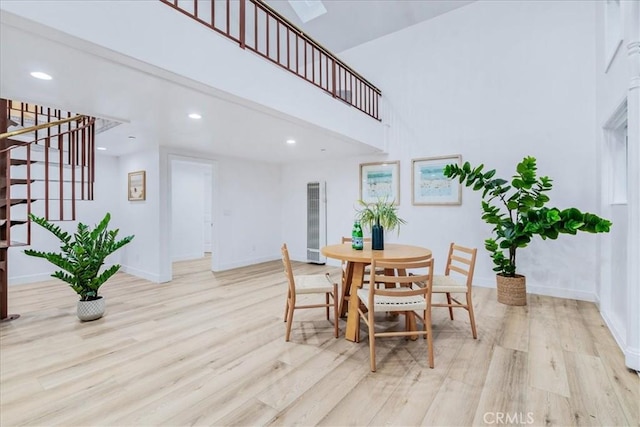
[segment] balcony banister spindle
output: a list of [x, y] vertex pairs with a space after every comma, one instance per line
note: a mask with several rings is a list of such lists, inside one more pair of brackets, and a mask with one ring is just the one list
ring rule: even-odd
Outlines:
[[230, 27], [230, 0], [226, 0], [226, 34], [229, 36], [231, 36]]
[[49, 213], [49, 202], [48, 204], [49, 196], [49, 164], [50, 166], [49, 158], [49, 154], [51, 143], [51, 138], [45, 138], [44, 163], [44, 177], [45, 197], [45, 201], [47, 201], [44, 206], [45, 208], [45, 218], [50, 218]]
[[270, 49], [270, 34], [269, 30], [270, 26], [269, 27], [270, 16], [267, 12], [265, 15], [266, 35], [266, 56], [269, 57]]
[[59, 219], [62, 220], [64, 219], [64, 196], [63, 192], [64, 192], [63, 186], [64, 182], [64, 168], [62, 167], [64, 160], [64, 156], [63, 143], [64, 137], [61, 133], [58, 137], [59, 161], [58, 173], [59, 185], [59, 203], [60, 215]]
[[69, 133], [69, 148], [71, 172], [71, 217], [75, 222], [76, 216], [76, 202], [75, 204], [76, 196], [76, 166], [76, 146], [75, 142], [76, 138], [76, 133]]
[[[240, 32], [239, 36], [240, 42], [240, 47], [245, 50], [246, 25], [246, 0], [240, 0], [240, 16], [245, 18], [241, 18], [239, 24], [239, 28]], [[212, 1], [211, 6], [213, 8], [215, 3], [216, 2]]]

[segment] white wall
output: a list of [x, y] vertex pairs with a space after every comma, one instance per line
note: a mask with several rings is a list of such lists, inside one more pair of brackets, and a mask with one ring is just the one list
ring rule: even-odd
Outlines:
[[[123, 271], [146, 279], [155, 282], [161, 282], [160, 265], [160, 234], [166, 232], [160, 226], [160, 186], [159, 153], [157, 149], [139, 152], [119, 158], [119, 169], [117, 177], [114, 181], [118, 190], [118, 195], [114, 202], [118, 207], [123, 220], [120, 224], [121, 230], [125, 235], [134, 234], [135, 237], [132, 242], [122, 248], [122, 259]], [[128, 173], [136, 171], [146, 171], [146, 199], [141, 201], [129, 201], [127, 194]]]
[[[97, 171], [94, 202], [78, 202], [78, 220], [88, 224], [95, 224], [109, 211], [112, 216], [111, 227], [120, 229], [120, 236], [135, 235], [133, 241], [108, 259], [109, 263], [121, 262], [123, 271], [157, 283], [171, 280], [172, 206], [171, 175], [168, 158], [173, 157], [213, 164], [213, 229], [213, 270], [223, 270], [277, 259], [282, 241], [280, 231], [281, 195], [279, 166], [230, 158], [214, 158], [198, 153], [177, 153], [163, 149], [140, 152], [118, 158], [97, 155]], [[23, 255], [21, 247], [10, 248], [9, 281], [11, 285], [48, 279], [53, 269], [46, 261]], [[127, 195], [127, 173], [141, 170], [146, 171], [146, 201], [129, 201]], [[40, 250], [58, 250], [58, 241], [33, 225], [33, 248]], [[76, 228], [76, 222], [60, 222], [61, 228], [71, 231]], [[177, 194], [190, 194], [190, 190], [180, 182]]]
[[[213, 165], [213, 234], [212, 270], [216, 271], [229, 269], [277, 259], [281, 242], [280, 223], [280, 214], [282, 194], [280, 186], [280, 167], [276, 165], [231, 158], [213, 156], [195, 152], [175, 151], [171, 148], [161, 148], [161, 169], [164, 177], [169, 176], [169, 165], [172, 158], [193, 162], [202, 162]], [[176, 189], [171, 187], [170, 181], [165, 179], [161, 185], [162, 205], [160, 226], [161, 230], [169, 230], [171, 222], [171, 198]], [[167, 280], [171, 277], [170, 266], [170, 253], [161, 251], [162, 266], [169, 266], [169, 270], [161, 271], [162, 280]], [[160, 246], [163, 251], [170, 246], [170, 237], [166, 232], [160, 235]]]
[[[94, 186], [94, 193], [95, 199], [91, 201], [78, 201], [76, 207], [77, 221], [68, 221], [56, 222], [64, 231], [75, 232], [78, 222], [93, 226], [99, 222], [107, 212], [111, 213], [110, 228], [118, 228], [124, 219], [117, 207], [118, 189], [113, 183], [117, 181], [118, 173], [118, 163], [115, 157], [96, 155], [96, 180]], [[13, 285], [50, 279], [50, 274], [57, 269], [45, 260], [24, 255], [23, 250], [28, 247], [11, 247], [9, 251], [9, 284]], [[58, 251], [60, 247], [58, 239], [50, 233], [36, 224], [32, 224], [32, 242], [31, 249], [45, 251]], [[25, 226], [17, 226], [12, 228], [12, 240], [24, 241]], [[108, 265], [121, 262], [122, 249], [105, 260]], [[40, 211], [36, 202], [33, 207], [34, 215], [44, 215]], [[122, 237], [127, 235], [122, 230], [118, 236]], [[96, 138], [99, 142], [99, 134]]]
[[[599, 3], [596, 12], [597, 36], [596, 40], [597, 114], [595, 125], [597, 138], [596, 145], [600, 161], [598, 173], [600, 194], [599, 199], [603, 213], [613, 219], [612, 233], [601, 237], [598, 250], [600, 286], [597, 295], [601, 313], [614, 337], [624, 352], [626, 366], [640, 371], [640, 317], [638, 309], [640, 298], [639, 266], [640, 252], [640, 5], [633, 1], [620, 1], [620, 17], [607, 16], [606, 8], [607, 2]], [[612, 190], [615, 172], [612, 160], [612, 142], [611, 131], [607, 129], [616, 117], [621, 105], [627, 109], [628, 140], [627, 147], [627, 194], [626, 201], [615, 203]], [[618, 45], [615, 40], [607, 40], [610, 34], [609, 27], [612, 18], [619, 21], [621, 41], [615, 55], [611, 58], [609, 46]]]
[[214, 181], [214, 215], [215, 221], [214, 226], [217, 231], [217, 238], [214, 242], [214, 255], [218, 254], [219, 263], [218, 269], [223, 270], [279, 258], [280, 232], [280, 209], [281, 203], [280, 172], [279, 166], [232, 159], [224, 159], [219, 162], [220, 167], [217, 184]]
[[[540, 173], [555, 179], [551, 205], [562, 208], [574, 206], [587, 211], [597, 212], [596, 175], [586, 172], [596, 166], [594, 121], [595, 117], [595, 51], [593, 47], [595, 27], [595, 5], [591, 2], [477, 2], [431, 20], [360, 46], [344, 53], [345, 60], [373, 80], [382, 89], [386, 107], [384, 124], [388, 125], [388, 160], [401, 160], [401, 197], [400, 214], [409, 222], [400, 232], [402, 242], [423, 244], [435, 250], [436, 268], [442, 269], [448, 243], [453, 240], [481, 249], [475, 277], [478, 285], [494, 286], [495, 280], [491, 262], [482, 243], [490, 234], [490, 228], [481, 220], [480, 195], [464, 189], [462, 206], [411, 206], [411, 158], [458, 154], [473, 164], [484, 163], [506, 179], [513, 175], [516, 163], [526, 155], [537, 156]], [[283, 169], [284, 200], [283, 207], [283, 224], [291, 224], [282, 231], [293, 253], [300, 257], [304, 248], [303, 203], [304, 183], [310, 178], [328, 180], [329, 240], [337, 241], [340, 235], [349, 233], [358, 191], [358, 163], [383, 159], [360, 158], [320, 164], [286, 165]], [[529, 292], [593, 300], [595, 287], [596, 237], [592, 235], [562, 236], [556, 241], [537, 241], [518, 253], [518, 271], [527, 276]]]

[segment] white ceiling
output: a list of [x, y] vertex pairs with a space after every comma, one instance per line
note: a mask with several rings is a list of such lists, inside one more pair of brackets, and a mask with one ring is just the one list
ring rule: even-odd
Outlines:
[[[353, 47], [446, 13], [474, 2], [476, 0], [326, 0], [322, 2], [328, 12], [306, 23], [301, 21], [287, 0], [266, 0], [269, 5], [319, 43], [333, 53], [338, 53]], [[306, 0], [293, 0], [301, 3]]]
[[[99, 135], [97, 144], [107, 148], [106, 154], [121, 155], [157, 145], [159, 140], [164, 144], [201, 152], [280, 163], [306, 159], [354, 155], [375, 152], [370, 147], [313, 125], [265, 108], [248, 101], [229, 98], [215, 89], [156, 68], [20, 18], [2, 11], [0, 59], [0, 96], [115, 120], [124, 123]], [[268, 3], [329, 49], [340, 51], [353, 46], [469, 3], [464, 1], [325, 1], [328, 13], [305, 24], [301, 23], [287, 2], [278, 0]], [[45, 68], [55, 77], [50, 81], [40, 81], [31, 77], [28, 72]], [[196, 105], [206, 120], [198, 121], [188, 119], [185, 114]], [[299, 142], [288, 146], [284, 141], [294, 135]]]

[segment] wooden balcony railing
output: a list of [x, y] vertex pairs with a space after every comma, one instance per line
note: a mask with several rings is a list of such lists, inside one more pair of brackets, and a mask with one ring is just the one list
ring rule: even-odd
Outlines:
[[261, 0], [160, 0], [160, 1], [238, 43], [241, 48], [250, 50], [320, 88], [337, 99], [341, 100], [380, 121], [379, 107], [381, 91], [322, 46], [291, 23]]

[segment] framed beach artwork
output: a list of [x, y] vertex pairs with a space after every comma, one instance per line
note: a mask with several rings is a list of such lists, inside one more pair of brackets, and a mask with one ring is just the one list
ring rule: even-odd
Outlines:
[[400, 161], [393, 161], [391, 162], [386, 162], [368, 163], [360, 164], [360, 199], [367, 203], [377, 202], [380, 199], [385, 199], [389, 201], [393, 201], [396, 206], [400, 204], [399, 165]]
[[451, 155], [447, 156], [412, 159], [412, 205], [457, 205], [461, 204], [461, 186], [458, 180], [453, 180], [445, 177], [443, 173], [444, 169], [447, 164], [456, 163], [461, 166], [461, 155]]
[[128, 201], [142, 201], [146, 199], [146, 175], [145, 171], [137, 171], [128, 173]]

